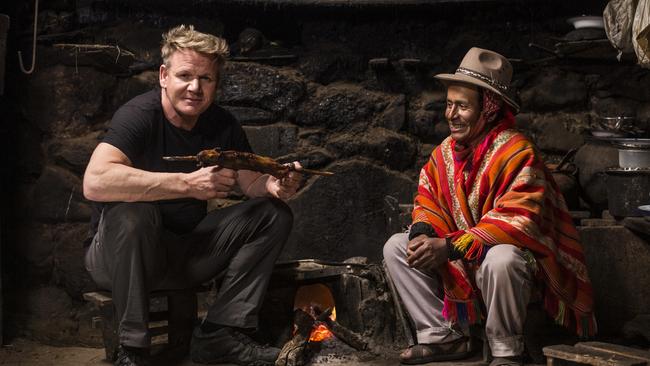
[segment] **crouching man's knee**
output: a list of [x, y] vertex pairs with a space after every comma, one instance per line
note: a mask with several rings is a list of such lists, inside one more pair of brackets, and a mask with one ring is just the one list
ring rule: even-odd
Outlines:
[[513, 245], [507, 244], [500, 244], [490, 248], [481, 266], [483, 272], [489, 273], [493, 276], [509, 276], [515, 274], [521, 274], [527, 272], [527, 262], [521, 249]]

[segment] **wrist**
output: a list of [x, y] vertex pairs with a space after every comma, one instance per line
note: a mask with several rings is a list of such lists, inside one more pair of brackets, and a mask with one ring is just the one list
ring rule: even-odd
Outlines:
[[178, 177], [177, 177], [179, 182], [178, 187], [178, 191], [182, 197], [183, 196], [187, 197], [189, 196], [193, 196], [192, 191], [192, 186], [189, 173], [178, 173]]
[[437, 237], [436, 233], [431, 225], [425, 222], [416, 222], [411, 225], [409, 233], [409, 241], [416, 237], [423, 234], [429, 237]]
[[457, 248], [454, 245], [451, 237], [447, 237], [445, 240], [448, 254], [448, 260], [451, 261], [462, 259], [464, 256], [462, 252]]

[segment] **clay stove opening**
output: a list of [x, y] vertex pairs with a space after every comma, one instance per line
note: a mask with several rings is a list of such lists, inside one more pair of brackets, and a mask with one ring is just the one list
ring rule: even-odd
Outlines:
[[[305, 312], [315, 319], [319, 318], [327, 311], [329, 320], [336, 321], [336, 312], [335, 301], [331, 291], [326, 285], [319, 283], [314, 284], [299, 286], [296, 292], [294, 303], [294, 311], [301, 310]], [[321, 342], [334, 336], [323, 321], [319, 321], [314, 327], [309, 338], [309, 342]], [[294, 323], [294, 335], [297, 330], [297, 325]]]
[[334, 362], [351, 362], [391, 353], [393, 347], [402, 347], [406, 342], [395, 315], [392, 297], [382, 267], [363, 260], [333, 262], [309, 259], [281, 263], [276, 265], [262, 309], [260, 320], [260, 333], [263, 337], [262, 341], [287, 350], [294, 349], [294, 353], [280, 354], [287, 360], [286, 365], [303, 362], [314, 365]]

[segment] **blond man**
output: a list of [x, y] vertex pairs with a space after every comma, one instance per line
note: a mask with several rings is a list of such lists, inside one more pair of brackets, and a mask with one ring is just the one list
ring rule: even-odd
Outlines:
[[[151, 340], [147, 329], [150, 291], [196, 286], [223, 272], [224, 278], [215, 301], [202, 324], [193, 334], [191, 353], [194, 361], [203, 363], [272, 364], [279, 353], [279, 349], [258, 345], [245, 334], [257, 328], [259, 312], [273, 266], [291, 230], [293, 213], [283, 201], [295, 194], [302, 176], [294, 172], [280, 180], [269, 175], [243, 170], [237, 171], [216, 166], [197, 169], [190, 164], [163, 161], [162, 156], [197, 154], [200, 150], [217, 147], [227, 150], [251, 151], [246, 135], [234, 117], [214, 103], [221, 72], [229, 52], [225, 40], [183, 25], [164, 33], [161, 51], [163, 60], [159, 73], [160, 88], [138, 96], [126, 103], [114, 114], [107, 133], [92, 155], [85, 173], [83, 187], [86, 198], [99, 203], [93, 222], [94, 234], [86, 253], [86, 267], [98, 286], [112, 291], [119, 326], [118, 333], [120, 343], [116, 365], [145, 365]], [[251, 199], [243, 203], [206, 213], [206, 200], [226, 197], [236, 188]]]

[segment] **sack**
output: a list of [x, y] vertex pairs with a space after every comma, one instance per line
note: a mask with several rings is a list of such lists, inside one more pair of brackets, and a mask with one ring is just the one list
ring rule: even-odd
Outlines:
[[618, 58], [620, 60], [622, 53], [630, 53], [634, 52], [632, 40], [632, 25], [634, 20], [634, 16], [637, 6], [637, 0], [610, 0], [603, 13], [603, 18], [605, 30], [608, 38], [613, 47], [619, 51]]
[[635, 53], [636, 53], [639, 65], [645, 68], [650, 68], [650, 0], [639, 0], [635, 14], [632, 29], [632, 40]]

